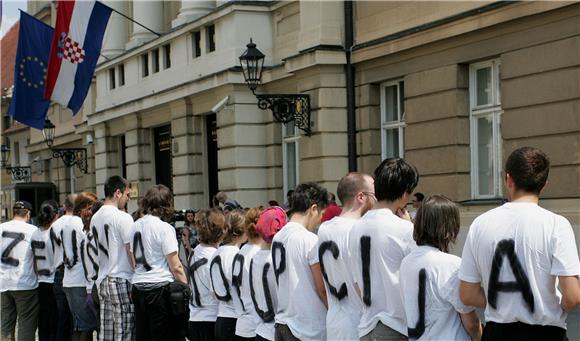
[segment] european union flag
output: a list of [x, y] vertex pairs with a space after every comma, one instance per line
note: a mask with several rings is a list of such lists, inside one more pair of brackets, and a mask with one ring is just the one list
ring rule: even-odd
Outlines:
[[20, 20], [19, 39], [15, 63], [14, 88], [13, 96], [8, 111], [11, 116], [16, 120], [22, 123], [40, 130], [43, 129], [46, 115], [50, 102], [43, 99], [48, 65], [48, 61], [53, 33], [53, 28], [39, 20], [21, 11]]

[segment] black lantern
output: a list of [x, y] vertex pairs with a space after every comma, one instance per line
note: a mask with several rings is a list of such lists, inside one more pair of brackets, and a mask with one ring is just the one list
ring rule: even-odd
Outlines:
[[31, 178], [31, 166], [16, 166], [14, 167], [8, 166], [8, 160], [10, 156], [10, 149], [8, 145], [2, 144], [0, 148], [1, 154], [1, 164], [2, 168], [6, 169], [6, 173], [12, 175], [12, 179], [18, 181], [24, 180], [29, 182]]
[[246, 45], [247, 49], [239, 58], [243, 73], [244, 78], [252, 92], [256, 90], [258, 86], [261, 82], [263, 66], [265, 58], [264, 54], [256, 48], [256, 44], [253, 43], [250, 37], [250, 43]]
[[1, 162], [2, 168], [6, 167], [8, 163], [8, 161], [10, 154], [10, 149], [7, 145], [3, 144], [1, 146]]
[[44, 137], [44, 141], [50, 150], [51, 149], [54, 141], [55, 126], [49, 119], [45, 119], [45, 123], [44, 127], [42, 131]]
[[240, 63], [245, 81], [258, 100], [258, 107], [263, 110], [270, 109], [276, 121], [285, 124], [294, 121], [295, 126], [305, 131], [308, 136], [311, 134], [311, 125], [310, 121], [311, 115], [310, 100], [310, 96], [306, 94], [256, 94], [255, 91], [261, 82], [264, 61], [266, 56], [256, 48], [256, 44], [250, 38], [250, 42], [247, 46], [247, 50], [239, 57]]

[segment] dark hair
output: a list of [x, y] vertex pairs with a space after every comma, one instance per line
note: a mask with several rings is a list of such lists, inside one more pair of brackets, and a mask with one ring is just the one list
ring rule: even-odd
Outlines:
[[119, 191], [124, 192], [129, 185], [129, 184], [126, 179], [122, 177], [117, 175], [113, 175], [107, 179], [105, 183], [104, 188], [105, 197], [109, 198], [113, 197], [116, 190], [121, 190]]
[[245, 233], [245, 212], [239, 209], [235, 209], [225, 214], [225, 234], [223, 240], [223, 244], [227, 244], [232, 242], [235, 239], [241, 236]]
[[167, 222], [171, 220], [174, 212], [173, 205], [173, 195], [171, 191], [167, 186], [160, 184], [151, 187], [146, 193], [141, 202], [141, 208], [144, 214], [150, 214], [158, 217]]
[[318, 184], [311, 182], [303, 183], [298, 185], [292, 194], [290, 202], [291, 207], [290, 210], [290, 214], [298, 212], [303, 213], [307, 211], [312, 205], [317, 204], [319, 210], [326, 208], [329, 203], [329, 198], [328, 191]]
[[249, 238], [254, 239], [262, 236], [256, 231], [256, 224], [264, 208], [261, 206], [259, 207], [255, 207], [248, 210], [245, 214], [245, 221], [246, 233], [248, 237]]
[[275, 200], [270, 200], [269, 202], [268, 200], [268, 205], [271, 206], [279, 206], [279, 203]]
[[366, 174], [357, 172], [352, 172], [342, 177], [338, 184], [337, 189], [337, 194], [340, 201], [343, 205], [354, 199], [355, 196], [360, 192], [364, 190], [365, 180]]
[[94, 214], [104, 205], [103, 201], [98, 200], [94, 202], [91, 207], [92, 214]]
[[214, 208], [212, 209], [201, 209], [196, 213], [194, 221], [200, 243], [211, 244], [219, 243], [223, 237], [225, 229], [225, 217], [222, 211]]
[[517, 189], [530, 193], [539, 194], [545, 185], [549, 174], [550, 162], [546, 154], [539, 149], [532, 147], [522, 147], [512, 152], [506, 161], [505, 172], [510, 175], [514, 182]]
[[290, 189], [292, 190], [288, 190], [286, 194], [287, 197], [290, 197], [294, 192], [294, 190]]
[[66, 210], [70, 211], [74, 209], [74, 204], [77, 194], [73, 193], [71, 193], [67, 195], [66, 194], [65, 198], [63, 206], [64, 206], [65, 210]]
[[459, 232], [460, 226], [460, 218], [458, 206], [453, 202], [444, 196], [439, 195], [435, 195], [425, 199], [419, 208], [416, 215], [414, 227], [413, 237], [418, 245], [429, 245], [435, 247], [444, 252], [449, 252], [450, 244], [454, 243]]
[[93, 203], [97, 201], [97, 197], [94, 193], [88, 192], [82, 192], [77, 195], [76, 194], [76, 198], [74, 202], [73, 214], [80, 217], [80, 212], [88, 207], [92, 207]]
[[424, 194], [420, 192], [416, 192], [414, 195], [414, 196], [417, 200], [417, 201], [421, 202], [423, 201], [425, 196], [424, 195]]
[[45, 200], [41, 205], [38, 214], [37, 218], [39, 226], [44, 227], [48, 227], [54, 220], [57, 216], [59, 207], [57, 202], [53, 200]]
[[406, 193], [412, 193], [418, 183], [419, 177], [417, 169], [411, 164], [400, 158], [389, 158], [382, 161], [380, 165], [375, 169], [374, 174], [375, 180], [374, 185], [375, 191], [375, 195], [378, 201], [387, 201], [392, 202], [400, 198]]

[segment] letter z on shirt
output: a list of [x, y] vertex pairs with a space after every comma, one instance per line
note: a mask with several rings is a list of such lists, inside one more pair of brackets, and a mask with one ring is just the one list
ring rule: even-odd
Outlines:
[[11, 220], [0, 225], [0, 251], [1, 255], [0, 266], [0, 292], [24, 290], [31, 290], [38, 287], [37, 275], [34, 271], [33, 264], [34, 260], [31, 245], [31, 240], [32, 234], [37, 230], [36, 226], [20, 221]]

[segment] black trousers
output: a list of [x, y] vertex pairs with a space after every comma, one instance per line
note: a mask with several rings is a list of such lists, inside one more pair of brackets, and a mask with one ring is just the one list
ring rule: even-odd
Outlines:
[[135, 310], [135, 320], [136, 340], [143, 341], [183, 341], [185, 338], [186, 322], [185, 318], [173, 316], [167, 287], [160, 288], [146, 291], [142, 291], [133, 286], [132, 293], [132, 297]]
[[290, 329], [287, 325], [283, 324], [280, 324], [276, 323], [275, 326], [275, 340], [278, 341], [301, 341], [293, 335]]
[[520, 341], [544, 341], [548, 340], [553, 341], [567, 341], [566, 330], [560, 327], [552, 326], [531, 325], [519, 322], [511, 323], [505, 323], [487, 322], [483, 331], [482, 341]]
[[63, 290], [62, 283], [64, 272], [64, 266], [62, 265], [55, 270], [53, 290], [56, 304], [57, 315], [56, 324], [56, 341], [70, 341], [72, 334], [72, 317], [66, 296]]
[[199, 321], [189, 321], [188, 328], [188, 339], [191, 341], [215, 341], [215, 322]]
[[38, 286], [39, 300], [38, 336], [40, 341], [56, 341], [57, 325], [57, 320], [58, 314], [53, 285], [52, 283], [48, 283], [40, 282]]
[[235, 339], [235, 331], [237, 319], [233, 318], [219, 317], [218, 315], [215, 325], [215, 341], [231, 341]]

